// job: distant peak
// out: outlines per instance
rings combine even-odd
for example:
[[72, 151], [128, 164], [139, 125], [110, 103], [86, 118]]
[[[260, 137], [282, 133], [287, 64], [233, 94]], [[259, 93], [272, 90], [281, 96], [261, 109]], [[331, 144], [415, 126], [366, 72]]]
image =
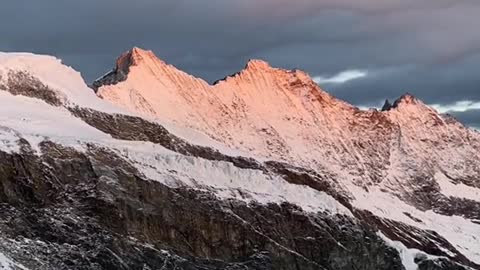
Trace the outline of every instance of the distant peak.
[[137, 47], [133, 47], [131, 51], [131, 57], [139, 61], [146, 59], [158, 59], [154, 52], [150, 50], [145, 50]]
[[255, 59], [250, 59], [245, 66], [243, 70], [234, 73], [227, 76], [222, 79], [218, 80], [213, 83], [213, 85], [216, 85], [229, 79], [229, 78], [233, 78], [239, 76], [240, 76], [246, 72], [249, 72], [255, 74], [253, 75], [262, 74], [266, 71], [273, 69], [273, 67], [267, 62], [263, 60]]
[[128, 75], [130, 71], [130, 67], [134, 66], [138, 66], [146, 60], [149, 59], [156, 59], [160, 61], [155, 55], [152, 51], [142, 49], [137, 47], [133, 47], [132, 49], [125, 52], [119, 57], [117, 58], [114, 69], [103, 76], [94, 81], [91, 86], [96, 92], [101, 87], [105, 85], [113, 85], [126, 80]]
[[116, 64], [116, 69], [128, 73], [128, 71], [130, 66], [136, 66], [143, 62], [145, 59], [149, 59], [156, 58], [155, 54], [151, 51], [150, 50], [146, 50], [136, 47], [135, 47], [130, 50], [124, 53], [117, 59]]
[[151, 50], [147, 50], [134, 46], [136, 47], [133, 47], [130, 51], [134, 54], [151, 54], [152, 52]]
[[398, 99], [394, 102], [393, 107], [398, 107], [398, 105], [403, 104], [417, 104], [422, 103], [416, 97], [409, 93], [407, 93], [403, 95]]
[[423, 102], [411, 94], [410, 93], [406, 93], [392, 103], [387, 99], [384, 104], [381, 110], [382, 111], [390, 111], [394, 109], [398, 109], [400, 107], [407, 105], [422, 106], [426, 106]]
[[250, 59], [247, 63], [245, 67], [246, 70], [253, 70], [251, 69], [260, 70], [265, 70], [272, 69], [271, 65], [267, 62], [263, 60], [255, 59]]

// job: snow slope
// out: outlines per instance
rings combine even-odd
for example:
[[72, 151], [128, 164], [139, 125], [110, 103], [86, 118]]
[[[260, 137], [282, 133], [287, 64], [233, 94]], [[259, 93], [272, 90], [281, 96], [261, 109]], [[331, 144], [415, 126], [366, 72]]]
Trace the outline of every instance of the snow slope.
[[[4, 142], [0, 145], [0, 149], [4, 150], [18, 150], [14, 148], [9, 149], [15, 142], [20, 137], [27, 139], [33, 146], [44, 140], [51, 140], [63, 144], [72, 145], [82, 141], [98, 141], [111, 139], [111, 136], [107, 135], [88, 125], [84, 122], [77, 118], [73, 117], [69, 111], [61, 107], [57, 108], [50, 105], [41, 100], [20, 96], [14, 96], [9, 93], [4, 91], [0, 91], [0, 127], [3, 127], [2, 134]], [[9, 139], [14, 141], [8, 143]]]
[[0, 52], [0, 81], [7, 81], [9, 77], [9, 72], [28, 71], [29, 74], [37, 78], [43, 83], [47, 85], [57, 92], [57, 95], [68, 105], [73, 106], [77, 105], [89, 108], [93, 108], [112, 113], [121, 112], [118, 108], [95, 98], [93, 93], [86, 85], [80, 73], [69, 67], [62, 64], [61, 60], [51, 56], [41, 55], [36, 55], [28, 53], [4, 53]]
[[[377, 188], [373, 188], [368, 193], [363, 192], [359, 189], [354, 204], [358, 209], [362, 209], [370, 211], [376, 216], [386, 218], [416, 227], [422, 229], [435, 231], [451, 243], [459, 251], [473, 261], [480, 265], [480, 224], [474, 222], [461, 216], [447, 216], [436, 213], [432, 211], [423, 211], [405, 203], [396, 197], [382, 191]], [[410, 215], [409, 217], [405, 213]]]
[[16, 263], [10, 259], [2, 253], [0, 253], [0, 270], [14, 270], [18, 269], [25, 270], [29, 270], [20, 264]]

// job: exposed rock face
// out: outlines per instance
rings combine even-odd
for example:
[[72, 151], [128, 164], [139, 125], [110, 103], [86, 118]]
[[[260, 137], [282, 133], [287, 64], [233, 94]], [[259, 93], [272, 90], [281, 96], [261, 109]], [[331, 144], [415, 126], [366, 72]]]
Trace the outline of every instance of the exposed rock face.
[[[1, 152], [0, 167], [0, 199], [2, 211], [1, 238], [16, 240], [0, 246], [6, 249], [11, 249], [13, 256], [32, 269], [159, 269], [163, 264], [169, 269], [176, 267], [183, 269], [403, 269], [395, 250], [389, 248], [367, 227], [346, 217], [321, 214], [308, 214], [292, 205], [269, 205], [247, 204], [234, 201], [220, 201], [209, 195], [186, 189], [173, 189], [147, 179], [126, 161], [105, 149], [99, 149], [92, 145], [86, 154], [48, 142], [42, 142], [42, 157], [32, 155], [28, 145], [23, 146], [23, 153], [13, 155]], [[28, 251], [33, 260], [23, 260]]]
[[122, 115], [112, 115], [93, 110], [77, 108], [70, 109], [72, 113], [80, 118], [90, 125], [108, 134], [117, 139], [135, 141], [146, 141], [158, 144], [170, 150], [186, 155], [204, 158], [205, 159], [231, 162], [236, 166], [241, 168], [258, 169], [263, 168], [257, 161], [251, 158], [237, 157], [233, 157], [225, 155], [213, 148], [197, 146], [189, 143], [183, 139], [172, 134], [162, 126], [138, 117]]
[[[425, 269], [430, 270], [479, 268], [480, 257], [478, 236], [480, 232], [478, 186], [478, 135], [451, 119], [445, 119], [411, 95], [400, 98], [386, 111], [361, 111], [323, 92], [303, 72], [277, 69], [260, 60], [251, 60], [243, 71], [218, 82], [213, 86], [175, 69], [146, 51], [135, 49], [119, 58], [114, 72], [100, 81], [99, 95], [108, 94], [130, 111], [120, 109], [96, 98], [79, 78], [78, 74], [52, 58], [27, 55], [0, 56], [0, 257], [5, 256], [18, 269], [369, 269]], [[223, 142], [237, 149], [188, 135], [192, 130], [175, 130], [146, 115], [173, 120], [207, 133], [211, 138], [230, 134]], [[298, 139], [286, 134], [299, 129]], [[128, 96], [124, 96], [125, 84], [130, 88]]]
[[8, 79], [4, 85], [0, 86], [1, 90], [7, 91], [14, 95], [20, 95], [39, 99], [44, 101], [51, 105], [55, 106], [59, 106], [63, 104], [62, 100], [58, 97], [58, 93], [55, 93], [55, 91], [44, 84], [37, 78], [34, 77], [26, 72], [22, 71], [17, 72], [11, 71], [8, 74]]
[[393, 107], [393, 103], [392, 105], [388, 99], [387, 99], [384, 104], [381, 110], [382, 111], [388, 111], [392, 109]]
[[93, 88], [96, 92], [101, 87], [105, 85], [112, 85], [126, 80], [131, 66], [136, 65], [142, 60], [141, 50], [138, 48], [133, 48], [131, 51], [125, 52], [122, 56], [118, 58], [114, 69], [95, 81], [92, 85]]

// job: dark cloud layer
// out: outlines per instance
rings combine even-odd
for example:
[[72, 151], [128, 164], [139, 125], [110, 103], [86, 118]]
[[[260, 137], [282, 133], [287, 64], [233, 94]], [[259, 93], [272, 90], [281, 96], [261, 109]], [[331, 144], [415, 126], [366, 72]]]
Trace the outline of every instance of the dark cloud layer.
[[479, 118], [480, 113], [480, 109], [473, 109], [463, 112], [450, 112], [450, 114], [459, 119], [460, 119], [467, 124], [477, 129], [478, 130], [480, 130], [480, 116]]
[[[368, 76], [341, 84], [324, 84], [324, 88], [339, 97], [357, 105], [376, 106], [385, 98], [394, 98], [406, 92], [411, 92], [430, 104], [448, 104], [466, 100], [480, 101], [480, 77], [477, 73], [480, 66], [480, 16], [480, 2], [476, 0], [394, 0], [388, 1], [366, 0], [184, 0], [90, 0], [76, 1], [54, 0], [43, 1], [25, 0], [5, 0], [0, 10], [0, 51], [29, 51], [56, 55], [82, 72], [86, 80], [90, 81], [107, 71], [120, 53], [136, 45], [154, 50], [161, 58], [193, 74], [212, 81], [239, 70], [249, 58], [263, 58], [278, 66], [303, 69], [315, 76], [329, 77], [346, 70], [364, 70]], [[478, 126], [480, 114], [477, 109], [455, 114], [466, 123]]]

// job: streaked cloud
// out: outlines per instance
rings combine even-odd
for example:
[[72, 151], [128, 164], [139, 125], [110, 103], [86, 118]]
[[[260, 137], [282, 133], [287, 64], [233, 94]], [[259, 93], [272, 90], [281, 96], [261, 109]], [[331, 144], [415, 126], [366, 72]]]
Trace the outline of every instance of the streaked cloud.
[[480, 131], [480, 101], [459, 101], [454, 103], [446, 104], [432, 104], [431, 106], [441, 113], [447, 113], [454, 116], [465, 124], [475, 129]]
[[472, 110], [479, 110], [480, 108], [480, 102], [468, 101], [458, 101], [458, 102], [447, 104], [441, 105], [443, 104], [432, 104], [431, 106], [441, 113], [458, 112], [464, 112]]
[[250, 58], [265, 59], [275, 67], [303, 69], [310, 74], [319, 75], [316, 79], [326, 91], [353, 104], [364, 106], [376, 106], [387, 98], [393, 100], [408, 91], [429, 104], [435, 104], [443, 111], [466, 111], [455, 114], [465, 123], [480, 124], [480, 114], [474, 105], [455, 101], [480, 101], [480, 32], [476, 29], [480, 22], [480, 0], [390, 0], [386, 1], [370, 0], [201, 0], [137, 0], [133, 6], [129, 0], [90, 0], [76, 1], [54, 0], [47, 1], [29, 0], [16, 0], [3, 2], [0, 11], [0, 26], [0, 37], [0, 51], [28, 51], [55, 55], [82, 72], [88, 83], [109, 70], [120, 53], [134, 46], [150, 49], [163, 59], [183, 70], [212, 82], [240, 70]]
[[318, 84], [342, 84], [352, 80], [354, 80], [365, 77], [369, 74], [367, 71], [357, 70], [347, 70], [339, 73], [331, 77], [329, 77], [317, 76], [312, 79]]

